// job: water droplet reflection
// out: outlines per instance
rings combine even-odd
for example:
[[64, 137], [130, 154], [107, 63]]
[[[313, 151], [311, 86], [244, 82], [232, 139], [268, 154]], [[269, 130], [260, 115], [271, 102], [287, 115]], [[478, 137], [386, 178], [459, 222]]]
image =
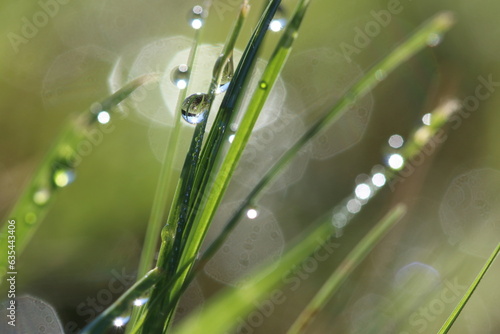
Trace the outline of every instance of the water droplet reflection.
[[257, 218], [258, 216], [258, 212], [257, 210], [252, 208], [247, 211], [247, 217], [252, 220]]
[[44, 188], [43, 188], [36, 191], [33, 196], [33, 200], [35, 203], [36, 204], [42, 206], [46, 204], [50, 198], [50, 192], [48, 189]]
[[404, 143], [404, 141], [403, 137], [397, 134], [395, 134], [390, 137], [388, 142], [391, 147], [396, 149], [402, 147]]
[[392, 154], [388, 157], [387, 162], [389, 166], [389, 167], [395, 170], [398, 170], [402, 168], [404, 164], [404, 158], [399, 154]]
[[130, 317], [118, 317], [114, 319], [113, 324], [116, 327], [122, 327], [127, 324], [128, 320], [129, 322]]
[[109, 122], [111, 118], [110, 114], [106, 111], [102, 111], [97, 114], [97, 119], [99, 123], [104, 125], [105, 124], [109, 123]]
[[171, 79], [172, 83], [180, 89], [184, 89], [187, 87], [189, 79], [189, 69], [187, 65], [183, 64], [182, 64], [178, 66], [177, 66], [172, 70], [171, 75]]
[[430, 126], [431, 124], [432, 117], [430, 113], [425, 114], [422, 118], [422, 121], [424, 125]]
[[200, 93], [196, 93], [186, 98], [181, 107], [182, 115], [185, 121], [191, 124], [196, 124], [200, 123], [206, 119], [209, 110], [210, 104], [210, 97], [206, 94]]
[[427, 40], [427, 45], [430, 47], [435, 47], [439, 45], [442, 41], [442, 36], [436, 33], [430, 33]]
[[197, 30], [201, 28], [203, 26], [204, 22], [205, 13], [202, 6], [196, 5], [198, 6], [194, 6], [190, 14], [191, 15], [190, 20], [190, 24], [193, 29]]
[[270, 30], [274, 32], [278, 32], [284, 29], [287, 23], [286, 17], [285, 16], [285, 12], [282, 6], [279, 6], [273, 19], [270, 23], [269, 27], [269, 31]]
[[372, 182], [375, 186], [380, 188], [380, 187], [384, 186], [386, 182], [386, 178], [384, 174], [380, 173], [377, 173], [372, 176]]
[[370, 186], [367, 184], [361, 183], [363, 184], [359, 184], [355, 189], [355, 193], [358, 198], [362, 200], [366, 200], [370, 198], [372, 194], [372, 192]]
[[75, 174], [73, 170], [67, 169], [58, 169], [54, 172], [53, 177], [53, 181], [56, 186], [62, 188], [67, 186], [72, 183], [75, 179]]

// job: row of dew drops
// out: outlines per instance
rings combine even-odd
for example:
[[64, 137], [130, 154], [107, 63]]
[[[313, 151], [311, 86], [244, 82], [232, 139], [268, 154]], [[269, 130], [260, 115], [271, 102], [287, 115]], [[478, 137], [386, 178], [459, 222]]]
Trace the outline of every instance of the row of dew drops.
[[[353, 194], [349, 197], [345, 199], [332, 210], [332, 224], [336, 229], [338, 237], [341, 237], [343, 229], [372, 197], [387, 183], [387, 168], [391, 171], [396, 172], [401, 170], [405, 164], [405, 157], [398, 151], [404, 146], [405, 142], [404, 138], [400, 134], [395, 134], [389, 137], [388, 143], [390, 150], [384, 157], [384, 165], [377, 165], [372, 168], [370, 175], [364, 174], [358, 175], [355, 180], [355, 186]], [[422, 123], [426, 126], [430, 126], [431, 122], [431, 114], [427, 113], [422, 118]]]
[[[205, 120], [212, 102], [210, 94], [200, 93], [195, 93], [186, 98], [181, 107], [182, 116], [185, 121], [191, 124], [198, 124]], [[222, 66], [222, 74], [220, 80], [219, 85], [214, 94], [220, 94], [226, 92], [234, 74], [234, 63], [232, 55], [224, 64], [215, 64], [214, 73]], [[185, 64], [181, 64], [173, 68], [170, 75], [173, 84], [180, 89], [186, 89], [188, 85], [190, 74], [189, 66]], [[189, 23], [192, 28], [197, 30], [203, 27], [206, 16], [206, 11], [198, 5], [193, 7], [190, 13]], [[277, 32], [282, 31], [286, 24], [285, 13], [283, 8], [279, 7], [278, 11], [269, 26], [269, 31]], [[266, 89], [267, 85], [262, 83], [258, 86], [262, 89]]]

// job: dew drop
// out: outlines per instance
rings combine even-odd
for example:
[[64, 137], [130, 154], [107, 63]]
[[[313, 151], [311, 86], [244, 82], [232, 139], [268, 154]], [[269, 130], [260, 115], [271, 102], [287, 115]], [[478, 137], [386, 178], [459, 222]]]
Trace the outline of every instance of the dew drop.
[[37, 215], [33, 212], [30, 212], [25, 215], [25, 222], [28, 224], [32, 224], [36, 223], [37, 219]]
[[189, 79], [189, 68], [186, 64], [182, 64], [178, 66], [177, 66], [172, 70], [171, 75], [171, 80], [174, 85], [180, 89], [184, 89], [187, 87]]
[[435, 47], [439, 45], [442, 41], [442, 36], [436, 33], [430, 33], [427, 40], [427, 45], [430, 47]]
[[257, 218], [259, 213], [258, 212], [256, 209], [252, 208], [248, 210], [247, 213], [246, 212], [248, 218], [252, 220]]
[[404, 164], [404, 158], [399, 154], [390, 154], [387, 159], [387, 163], [389, 167], [395, 170], [398, 170], [402, 168]]
[[396, 149], [402, 147], [404, 143], [404, 141], [403, 137], [397, 134], [394, 134], [396, 135], [392, 135], [389, 139], [388, 142], [391, 147]]
[[53, 181], [56, 186], [62, 188], [67, 186], [72, 183], [75, 179], [75, 173], [73, 170], [69, 169], [58, 169], [54, 172], [53, 177]]
[[97, 121], [101, 124], [108, 124], [111, 119], [111, 118], [110, 114], [106, 111], [102, 111], [97, 114]]
[[387, 77], [387, 73], [384, 71], [380, 69], [375, 72], [375, 76], [378, 81], [382, 81]]
[[113, 320], [113, 325], [116, 327], [122, 327], [126, 325], [130, 319], [130, 317], [128, 316], [124, 317], [118, 317]]
[[347, 204], [347, 209], [350, 213], [354, 214], [358, 213], [361, 209], [361, 203], [356, 199], [351, 199]]
[[184, 120], [191, 124], [197, 124], [205, 120], [210, 106], [210, 97], [206, 94], [200, 93], [196, 93], [186, 98], [183, 103], [181, 109]]
[[264, 81], [260, 81], [259, 86], [260, 89], [266, 90], [268, 88], [268, 84]]
[[[214, 68], [214, 75], [218, 72], [220, 67], [222, 66], [220, 77], [219, 87], [217, 89], [215, 93], [218, 94], [225, 92], [228, 88], [231, 81], [234, 75], [234, 62], [232, 52], [230, 56], [225, 62], [224, 61], [224, 57], [219, 57], [216, 64]], [[225, 63], [220, 64], [221, 62]]]
[[134, 300], [133, 305], [137, 307], [144, 306], [142, 305], [146, 304], [149, 299], [150, 298], [138, 298]]
[[34, 203], [40, 206], [42, 206], [46, 204], [50, 198], [50, 194], [51, 195], [49, 190], [45, 188], [43, 188], [38, 190], [34, 193], [33, 198]]
[[197, 5], [192, 8], [192, 9], [190, 13], [190, 17], [189, 22], [192, 28], [196, 30], [200, 29], [203, 25], [206, 14], [202, 6]]
[[232, 143], [234, 141], [235, 135], [236, 134], [231, 134], [228, 138], [229, 143]]
[[355, 189], [355, 194], [358, 199], [362, 200], [366, 200], [370, 198], [372, 194], [372, 192], [370, 186], [364, 183], [360, 183], [362, 184], [357, 185]]
[[426, 113], [422, 118], [422, 121], [424, 125], [430, 126], [431, 124], [432, 115], [430, 113]]
[[375, 186], [380, 188], [380, 187], [384, 186], [386, 182], [386, 178], [384, 174], [382, 173], [375, 173], [372, 177], [372, 182]]
[[279, 6], [273, 19], [270, 23], [269, 27], [269, 31], [270, 30], [274, 32], [278, 32], [284, 29], [287, 23], [286, 17], [285, 16], [285, 12], [282, 6]]

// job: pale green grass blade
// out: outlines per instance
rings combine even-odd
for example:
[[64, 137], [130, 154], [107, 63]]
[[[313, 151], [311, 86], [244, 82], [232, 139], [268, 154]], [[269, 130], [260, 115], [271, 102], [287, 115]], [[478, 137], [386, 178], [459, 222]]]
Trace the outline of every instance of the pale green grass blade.
[[[307, 233], [296, 246], [287, 251], [277, 265], [274, 263], [267, 267], [261, 270], [255, 275], [240, 289], [227, 289], [217, 296], [204, 308], [203, 312], [192, 316], [182, 323], [176, 333], [181, 334], [212, 333], [223, 333], [228, 331], [238, 323], [239, 317], [243, 316], [252, 310], [258, 302], [268, 294], [273, 289], [282, 282], [284, 276], [288, 274], [299, 263], [304, 260], [326, 241], [330, 238], [333, 230], [329, 216], [327, 217], [311, 233]], [[384, 231], [380, 227], [381, 232], [385, 231], [397, 221], [403, 215], [405, 211], [404, 207], [399, 206], [390, 213], [383, 221]]]
[[160, 271], [157, 269], [153, 269], [138, 281], [118, 299], [95, 319], [82, 330], [80, 334], [95, 334], [106, 333], [109, 328], [113, 325], [113, 322], [116, 318], [129, 313], [134, 301], [135, 300], [141, 297], [150, 289], [152, 285], [156, 284], [162, 277]]
[[[16, 255], [19, 256], [26, 247], [50, 208], [60, 190], [71, 183], [74, 177], [75, 170], [83, 158], [78, 154], [78, 146], [86, 141], [91, 141], [91, 135], [96, 131], [109, 132], [109, 124], [99, 124], [97, 119], [100, 112], [105, 112], [109, 114], [112, 122], [114, 115], [111, 109], [126, 98], [134, 91], [145, 84], [158, 81], [158, 75], [145, 75], [134, 80], [110, 96], [95, 104], [88, 110], [72, 117], [63, 129], [50, 150], [46, 155], [10, 213], [7, 219], [16, 221]], [[7, 225], [3, 225], [0, 235], [0, 249], [7, 249]], [[3, 254], [0, 258], [0, 276], [5, 275], [7, 264], [7, 256]]]
[[459, 316], [461, 312], [467, 303], [485, 275], [490, 268], [500, 251], [500, 242], [494, 251], [491, 255], [482, 269], [468, 289], [466, 293], [461, 300], [439, 331], [438, 334], [445, 334], [449, 332], [455, 321]]
[[[385, 59], [377, 65], [351, 88], [350, 92], [339, 101], [328, 114], [322, 118], [269, 170], [236, 211], [227, 224], [223, 231], [216, 239], [207, 251], [207, 256], [213, 254], [222, 244], [227, 236], [245, 212], [258, 198], [262, 191], [280, 172], [304, 146], [315, 135], [327, 126], [332, 123], [349, 108], [350, 103], [361, 97], [368, 91], [364, 89], [372, 89], [379, 81], [376, 74], [379, 69], [383, 69], [388, 73], [408, 58], [411, 50], [414, 54], [426, 46], [428, 35], [434, 33], [444, 33], [451, 25], [453, 21], [450, 13], [441, 13], [420, 28], [410, 39], [397, 48]], [[432, 113], [432, 124], [418, 128], [401, 151], [405, 163], [418, 154], [421, 150], [441, 129], [452, 113], [456, 111], [457, 107], [453, 101], [448, 101], [435, 109]], [[387, 171], [384, 175], [389, 182], [397, 176], [397, 172]], [[213, 195], [208, 199], [215, 202], [219, 200]], [[208, 215], [207, 209], [204, 213], [206, 219]]]
[[308, 325], [334, 295], [347, 278], [362, 262], [373, 249], [383, 238], [389, 231], [406, 213], [406, 209], [404, 205], [399, 205], [392, 210], [360, 241], [328, 279], [311, 301], [301, 313], [296, 320], [287, 333], [292, 334], [302, 333]]

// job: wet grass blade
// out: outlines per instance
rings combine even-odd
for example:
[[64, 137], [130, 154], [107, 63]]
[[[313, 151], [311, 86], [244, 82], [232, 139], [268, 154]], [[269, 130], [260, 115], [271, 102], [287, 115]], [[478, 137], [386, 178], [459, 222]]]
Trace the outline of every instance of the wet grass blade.
[[448, 333], [451, 328], [456, 320], [476, 289], [479, 284], [490, 268], [500, 251], [500, 244], [498, 244], [496, 248], [482, 269], [468, 289], [466, 293], [461, 300], [439, 331], [438, 334], [444, 334]]
[[[106, 133], [112, 131], [111, 124], [99, 124], [97, 119], [100, 112], [107, 112], [113, 118], [112, 109], [137, 89], [145, 84], [158, 81], [158, 75], [144, 75], [129, 83], [112, 95], [93, 105], [90, 109], [71, 117], [52, 147], [46, 155], [14, 207], [7, 219], [16, 221], [16, 251], [18, 257], [26, 247], [36, 231], [61, 189], [70, 184], [74, 177], [75, 170], [82, 160], [78, 152], [78, 146], [87, 141], [92, 142], [92, 136], [95, 132]], [[0, 235], [0, 249], [7, 249], [7, 225], [3, 225]], [[0, 277], [5, 274], [7, 266], [7, 256], [0, 256]]]
[[373, 249], [383, 238], [389, 231], [406, 213], [406, 209], [404, 205], [399, 205], [393, 209], [360, 241], [328, 279], [311, 301], [301, 313], [296, 320], [287, 333], [292, 334], [303, 333], [308, 325], [334, 295], [343, 283], [348, 277], [362, 262]]
[[155, 284], [160, 280], [161, 274], [157, 269], [153, 269], [139, 280], [118, 299], [95, 319], [82, 330], [80, 334], [97, 334], [106, 333], [109, 328], [113, 325], [113, 321], [118, 317], [129, 312], [132, 307], [134, 300], [142, 296]]
[[209, 222], [205, 222], [205, 226], [201, 226], [196, 223], [198, 215], [203, 213], [204, 209], [199, 206], [203, 203], [212, 176], [215, 175], [215, 169], [216, 161], [220, 158], [219, 153], [226, 135], [226, 130], [243, 95], [251, 73], [256, 61], [259, 49], [268, 30], [269, 25], [277, 10], [281, 2], [280, 0], [271, 0], [268, 5], [251, 38], [239, 63], [232, 81], [229, 86], [206, 142], [202, 153], [195, 187], [197, 195], [190, 212], [189, 224], [187, 231], [185, 245], [180, 263], [181, 266], [187, 263], [198, 251], [204, 236], [208, 227]]
[[[443, 13], [438, 15], [425, 24], [408, 40], [398, 47], [387, 57], [356, 83], [344, 97], [332, 108], [330, 112], [322, 118], [268, 171], [257, 185], [251, 192], [229, 220], [224, 229], [208, 249], [206, 256], [211, 256], [222, 244], [249, 206], [258, 200], [259, 195], [303, 147], [318, 133], [328, 125], [334, 122], [343, 114], [356, 99], [361, 98], [368, 90], [376, 86], [379, 81], [375, 73], [382, 68], [388, 73], [406, 60], [410, 54], [414, 54], [426, 46], [428, 35], [432, 33], [442, 33], [451, 27], [453, 20], [450, 13]], [[435, 109], [432, 113], [430, 126], [423, 126], [418, 128], [404, 147], [401, 152], [405, 163], [420, 153], [423, 147], [428, 144], [443, 126], [452, 114], [458, 109], [455, 101], [447, 101]], [[397, 171], [385, 171], [384, 176], [388, 182], [397, 178]]]
[[[249, 279], [248, 282], [239, 289], [227, 289], [215, 297], [213, 301], [208, 304], [201, 313], [196, 314], [183, 322], [175, 333], [179, 334], [212, 333], [223, 333], [230, 330], [239, 322], [239, 318], [245, 315], [253, 309], [257, 303], [282, 282], [284, 276], [293, 271], [297, 264], [302, 262], [331, 237], [333, 230], [329, 216], [327, 216], [314, 228], [312, 232], [306, 233], [300, 238], [298, 244], [287, 251], [277, 265], [274, 263], [260, 271]], [[384, 222], [384, 227], [388, 228], [398, 220], [405, 211], [403, 207], [397, 207], [387, 218]]]

